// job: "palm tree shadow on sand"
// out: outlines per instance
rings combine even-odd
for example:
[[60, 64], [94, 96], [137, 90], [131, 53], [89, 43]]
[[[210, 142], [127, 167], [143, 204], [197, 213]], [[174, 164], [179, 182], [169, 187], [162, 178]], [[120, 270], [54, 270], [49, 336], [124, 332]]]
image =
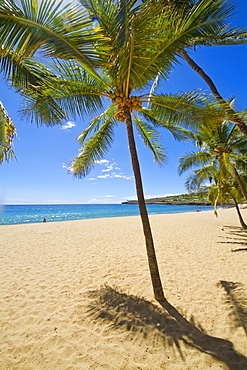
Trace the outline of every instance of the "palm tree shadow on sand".
[[223, 288], [225, 291], [226, 295], [225, 302], [229, 309], [229, 315], [231, 316], [232, 320], [231, 320], [236, 328], [241, 327], [243, 328], [247, 337], [247, 297], [245, 297], [245, 293], [243, 287], [241, 283], [237, 283], [224, 281], [220, 281], [219, 286]]
[[232, 226], [224, 226], [223, 230], [227, 231], [227, 235], [231, 235], [229, 236], [222, 236], [223, 241], [219, 241], [218, 243], [224, 244], [241, 245], [244, 247], [232, 249], [231, 251], [234, 252], [240, 252], [247, 251], [247, 230], [240, 228], [242, 227]]
[[131, 332], [132, 336], [141, 334], [144, 339], [148, 337], [153, 339], [154, 343], [157, 340], [161, 341], [165, 347], [170, 346], [175, 346], [180, 354], [181, 358], [185, 361], [181, 344], [185, 345], [212, 356], [226, 365], [231, 370], [240, 370], [247, 369], [247, 358], [233, 349], [233, 345], [230, 341], [208, 335], [205, 331], [199, 324], [195, 322], [195, 318], [191, 317], [189, 321], [182, 316], [167, 300], [160, 302], [161, 308], [142, 298], [133, 295], [129, 295], [109, 286], [105, 286], [101, 288], [90, 292], [89, 296], [92, 300], [88, 310], [88, 313], [91, 319], [103, 322], [107, 322], [112, 330], [123, 329]]

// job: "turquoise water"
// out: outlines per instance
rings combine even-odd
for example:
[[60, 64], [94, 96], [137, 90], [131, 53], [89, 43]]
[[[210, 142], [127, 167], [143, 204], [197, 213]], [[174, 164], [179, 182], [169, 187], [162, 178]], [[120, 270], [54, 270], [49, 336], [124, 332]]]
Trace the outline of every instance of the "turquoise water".
[[[139, 215], [138, 205], [107, 204], [64, 204], [62, 205], [7, 205], [2, 207], [0, 215], [0, 225], [21, 224], [42, 222], [45, 217], [47, 222], [88, 219], [101, 218], [130, 216]], [[150, 214], [166, 214], [177, 213], [192, 212], [198, 209], [203, 210], [209, 210], [214, 208], [212, 207], [184, 206], [156, 205], [147, 205], [149, 215]]]

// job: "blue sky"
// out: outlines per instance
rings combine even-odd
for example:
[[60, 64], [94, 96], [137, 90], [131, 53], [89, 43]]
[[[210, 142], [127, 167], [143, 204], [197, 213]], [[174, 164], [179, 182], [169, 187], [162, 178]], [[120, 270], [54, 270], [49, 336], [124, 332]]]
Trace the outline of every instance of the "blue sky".
[[[18, 135], [14, 142], [14, 149], [17, 159], [0, 165], [0, 202], [4, 204], [51, 204], [74, 203], [120, 203], [128, 199], [136, 199], [134, 182], [129, 153], [125, 128], [123, 124], [116, 128], [114, 145], [104, 159], [98, 163], [85, 179], [77, 179], [68, 174], [68, 169], [70, 162], [78, 153], [79, 146], [76, 142], [76, 137], [87, 127], [88, 119], [71, 119], [62, 126], [47, 127], [34, 125], [21, 119], [19, 112], [21, 105], [21, 101], [17, 93], [10, 89], [5, 82], [1, 80], [0, 98], [16, 126]], [[222, 47], [202, 47], [190, 54], [193, 58], [213, 80], [224, 98], [237, 97], [235, 103], [241, 109], [245, 109], [247, 105], [247, 76], [246, 72], [247, 58], [247, 45]], [[145, 147], [138, 137], [136, 138], [146, 198], [151, 197], [172, 194], [178, 194], [186, 192], [184, 185], [186, 174], [182, 176], [177, 175], [178, 159], [183, 153], [191, 148], [188, 144], [176, 142], [170, 134], [164, 130], [162, 134], [162, 139], [168, 158], [167, 163], [160, 167], [154, 163], [151, 152]], [[208, 91], [205, 83], [185, 62], [173, 69], [169, 81], [162, 83], [161, 91], [165, 93], [184, 91], [200, 88], [204, 91]], [[238, 13], [233, 23], [242, 27], [247, 26], [247, 6], [245, 0], [240, 0], [238, 4]]]

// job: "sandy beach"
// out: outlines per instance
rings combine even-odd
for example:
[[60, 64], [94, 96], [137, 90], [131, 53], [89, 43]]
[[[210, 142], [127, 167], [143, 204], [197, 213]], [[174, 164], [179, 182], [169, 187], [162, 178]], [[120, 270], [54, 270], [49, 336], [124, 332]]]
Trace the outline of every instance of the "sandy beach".
[[[168, 303], [163, 308], [154, 300], [148, 268], [140, 217], [116, 218], [18, 225], [0, 226], [0, 370], [10, 370], [121, 369], [164, 369], [168, 370], [207, 369], [226, 369], [237, 370], [247, 369], [247, 231], [241, 230], [235, 209], [220, 210], [218, 219], [209, 211], [167, 215], [155, 215], [150, 217], [163, 286]], [[247, 222], [247, 208], [241, 212]]]

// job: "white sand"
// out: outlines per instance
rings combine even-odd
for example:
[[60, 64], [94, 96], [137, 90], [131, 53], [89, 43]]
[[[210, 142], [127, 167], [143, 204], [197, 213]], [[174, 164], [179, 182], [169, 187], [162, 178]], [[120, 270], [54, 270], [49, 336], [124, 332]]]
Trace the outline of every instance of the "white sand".
[[[247, 369], [247, 248], [247, 232], [240, 229], [235, 209], [219, 210], [218, 219], [209, 211], [170, 215], [155, 215], [150, 217], [162, 280], [167, 300], [188, 320], [182, 323], [177, 313], [155, 308], [160, 305], [154, 300], [147, 263], [143, 234], [139, 217], [133, 217], [18, 225], [0, 226], [0, 369], [50, 370], [79, 369], [164, 369], [168, 370], [185, 369]], [[247, 222], [247, 209], [241, 211]]]

